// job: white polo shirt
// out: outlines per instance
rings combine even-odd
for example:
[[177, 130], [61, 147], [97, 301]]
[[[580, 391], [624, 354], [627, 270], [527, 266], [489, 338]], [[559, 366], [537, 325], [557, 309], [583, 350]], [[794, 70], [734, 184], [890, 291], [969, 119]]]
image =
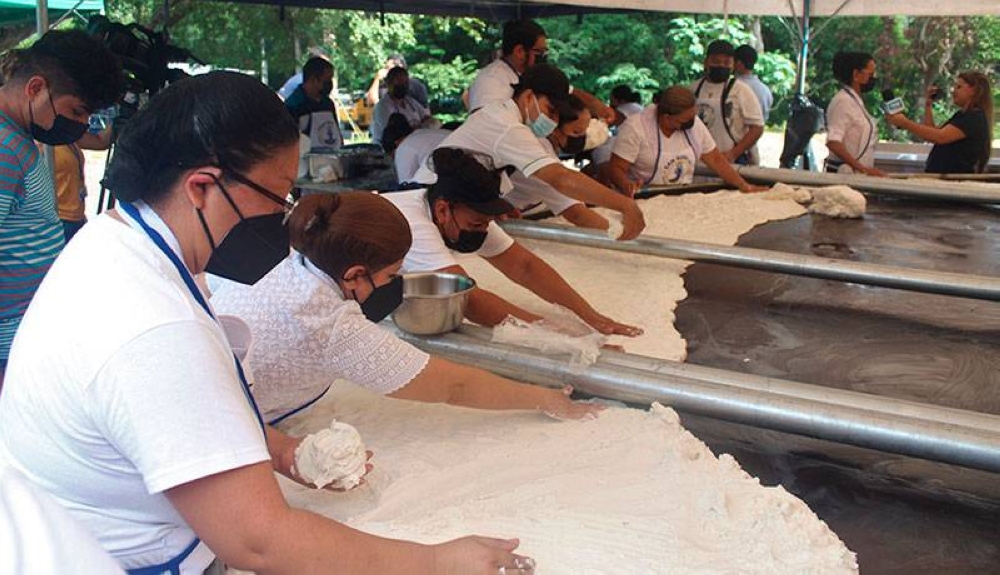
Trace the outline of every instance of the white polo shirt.
[[412, 181], [419, 168], [426, 165], [427, 159], [433, 151], [453, 131], [441, 129], [418, 129], [406, 137], [397, 148], [394, 155], [394, 162], [399, 183]]
[[475, 111], [492, 102], [500, 102], [513, 98], [514, 87], [519, 81], [519, 75], [513, 67], [501, 57], [481, 69], [477, 74], [469, 89], [469, 110]]
[[254, 376], [253, 392], [266, 421], [271, 421], [304, 406], [325, 392], [336, 379], [346, 379], [380, 394], [389, 394], [405, 386], [425, 368], [430, 356], [400, 339], [392, 333], [367, 319], [356, 301], [345, 298], [336, 282], [296, 252], [252, 287], [222, 279], [212, 296], [212, 305], [218, 312], [237, 316], [249, 324], [256, 340], [265, 344], [256, 346], [249, 360]]
[[[410, 225], [413, 240], [411, 248], [405, 257], [402, 267], [402, 273], [429, 271], [435, 271], [458, 265], [455, 252], [448, 248], [432, 218], [430, 206], [428, 202], [426, 188], [406, 191], [386, 193], [382, 196], [391, 201], [402, 213]], [[476, 254], [487, 259], [498, 256], [509, 249], [515, 241], [501, 229], [494, 221], [488, 225], [486, 241]]]
[[676, 130], [668, 139], [657, 124], [657, 106], [649, 106], [640, 114], [629, 117], [620, 127], [614, 142], [613, 154], [633, 164], [628, 176], [641, 182], [648, 182], [652, 185], [681, 184], [693, 182], [694, 169], [702, 155], [716, 148], [716, 144], [708, 130], [698, 117], [694, 117], [694, 126], [687, 131], [687, 138], [683, 131]]
[[382, 134], [388, 122], [389, 117], [394, 113], [398, 113], [404, 116], [411, 127], [416, 128], [425, 120], [430, 117], [430, 110], [422, 105], [412, 96], [407, 95], [401, 102], [389, 97], [380, 99], [374, 109], [372, 123], [370, 127], [371, 139], [373, 143], [381, 144]]
[[[471, 115], [463, 124], [440, 143], [437, 147], [455, 147], [481, 153], [492, 157], [496, 167], [512, 166], [528, 177], [544, 167], [559, 162], [542, 145], [532, 131], [522, 123], [521, 111], [513, 100], [509, 99], [500, 102], [492, 102]], [[421, 184], [431, 184], [437, 181], [436, 174], [425, 165], [422, 165], [413, 179]]]
[[[876, 121], [868, 112], [861, 97], [849, 87], [842, 87], [831, 100], [827, 110], [827, 141], [840, 141], [853, 156], [864, 166], [870, 168], [874, 167], [874, 149], [879, 137]], [[846, 165], [841, 168], [842, 172], [853, 173], [853, 169]], [[831, 151], [830, 158], [834, 160], [841, 160]]]
[[[735, 80], [730, 90], [724, 108], [721, 101], [724, 89], [728, 82], [716, 83], [704, 79], [693, 83], [689, 88], [696, 94], [699, 117], [708, 129], [720, 151], [725, 152], [733, 148], [747, 133], [751, 126], [764, 126], [763, 112], [759, 100], [751, 87], [740, 80]], [[728, 119], [729, 131], [727, 131], [723, 119], [723, 112]]]
[[[545, 182], [537, 178], [524, 176], [521, 172], [515, 172], [509, 177], [513, 188], [502, 197], [520, 211], [530, 210], [540, 204], [544, 204], [553, 214], [558, 215], [572, 206], [583, 203], [561, 193]], [[558, 160], [558, 156], [552, 143], [546, 138], [538, 138], [539, 142], [550, 155]]]
[[[97, 538], [102, 547], [126, 569], [163, 563], [179, 555], [196, 536], [163, 493], [167, 490], [220, 472], [270, 460], [263, 433], [240, 384], [231, 350], [221, 327], [196, 303], [175, 267], [144, 233], [103, 214], [84, 227], [62, 253], [41, 284], [15, 338], [0, 405], [0, 457], [63, 505], [73, 518]], [[203, 542], [181, 565], [181, 575], [201, 574], [215, 556]], [[146, 207], [143, 216], [177, 250], [177, 243], [163, 222]]]

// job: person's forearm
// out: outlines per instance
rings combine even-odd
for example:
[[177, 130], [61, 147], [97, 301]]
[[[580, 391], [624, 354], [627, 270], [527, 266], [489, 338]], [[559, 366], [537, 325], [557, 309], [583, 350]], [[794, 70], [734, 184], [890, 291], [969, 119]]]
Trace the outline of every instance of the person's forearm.
[[226, 560], [231, 565], [239, 569], [252, 570], [259, 575], [364, 573], [392, 575], [433, 574], [434, 553], [433, 548], [412, 542], [387, 539], [367, 534], [312, 513], [296, 509], [290, 509], [282, 515], [281, 521], [267, 529], [265, 536], [258, 539], [252, 549], [252, 560], [248, 563]]
[[899, 122], [899, 127], [910, 132], [922, 140], [932, 143], [939, 143], [939, 138], [941, 134], [941, 129], [931, 125], [930, 126], [918, 123], [908, 118], [904, 117]]
[[932, 127], [936, 127], [934, 119], [932, 101], [928, 99], [925, 103], [923, 119], [923, 125]]
[[614, 121], [615, 115], [615, 111], [606, 104], [588, 92], [582, 89], [574, 87], [572, 93], [581, 100], [594, 118], [601, 119], [610, 124]]
[[470, 293], [469, 302], [466, 312], [466, 318], [475, 323], [486, 326], [494, 326], [500, 323], [509, 316], [513, 316], [529, 322], [539, 320], [540, 316], [533, 314], [482, 288], [476, 288]]
[[855, 172], [860, 172], [866, 169], [847, 149], [843, 142], [839, 141], [828, 141], [827, 144], [828, 149], [836, 155], [841, 160], [849, 165]]
[[366, 97], [369, 103], [373, 106], [378, 103], [379, 99], [379, 88], [380, 80], [377, 73], [366, 93]]
[[763, 134], [763, 126], [750, 126], [746, 135], [736, 144], [732, 150], [733, 157], [737, 158], [752, 148], [757, 142]]
[[628, 169], [632, 166], [623, 160], [616, 160], [616, 156], [612, 156], [611, 160], [607, 165], [607, 173], [613, 184], [622, 192], [628, 193], [631, 183], [628, 177]]
[[419, 386], [427, 390], [429, 385], [442, 388], [443, 394], [423, 394], [454, 405], [482, 409], [500, 410], [507, 409], [547, 409], [553, 397], [550, 391], [536, 386], [514, 381], [477, 368], [452, 362], [442, 358], [432, 357], [427, 368], [406, 387]]
[[621, 212], [627, 210], [632, 200], [606, 187], [589, 177], [580, 173], [558, 165], [559, 171], [553, 174], [552, 181], [544, 180], [557, 190], [567, 196], [589, 204], [597, 205]]
[[295, 461], [295, 450], [303, 439], [292, 437], [275, 428], [268, 424], [265, 428], [267, 445], [273, 467], [275, 471], [291, 479], [298, 481], [298, 479], [291, 471]]
[[534, 257], [525, 262], [521, 269], [509, 276], [512, 280], [528, 289], [546, 301], [569, 309], [585, 321], [591, 320], [598, 314], [581, 295], [572, 288], [559, 273], [542, 259]]
[[568, 208], [558, 215], [562, 217], [575, 226], [590, 229], [607, 230], [610, 224], [607, 219], [588, 207], [582, 204], [576, 204]]
[[729, 185], [741, 190], [745, 189], [749, 184], [725, 158], [717, 148], [701, 156], [702, 161]]

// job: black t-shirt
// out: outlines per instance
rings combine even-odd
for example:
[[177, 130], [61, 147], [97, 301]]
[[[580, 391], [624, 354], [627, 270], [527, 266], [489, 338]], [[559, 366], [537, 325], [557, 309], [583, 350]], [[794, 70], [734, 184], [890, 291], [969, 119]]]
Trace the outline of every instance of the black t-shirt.
[[989, 132], [987, 120], [984, 111], [977, 109], [966, 111], [958, 111], [950, 118], [946, 124], [952, 124], [963, 132], [966, 137], [960, 140], [947, 144], [937, 144], [933, 146], [926, 163], [925, 172], [932, 173], [975, 173], [977, 161], [986, 145]]

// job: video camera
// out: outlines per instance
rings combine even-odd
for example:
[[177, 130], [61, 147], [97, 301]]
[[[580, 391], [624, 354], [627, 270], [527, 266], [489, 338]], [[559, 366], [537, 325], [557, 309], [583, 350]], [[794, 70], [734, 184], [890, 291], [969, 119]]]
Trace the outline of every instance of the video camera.
[[143, 96], [151, 96], [171, 82], [178, 80], [187, 75], [181, 70], [170, 68], [168, 64], [191, 61], [204, 65], [204, 63], [187, 50], [170, 44], [166, 34], [162, 32], [155, 32], [136, 23], [125, 25], [114, 22], [102, 15], [94, 15], [88, 22], [87, 32], [102, 41], [120, 60], [126, 74], [127, 82], [125, 93], [118, 105], [118, 119], [125, 120], [132, 116], [144, 103]]

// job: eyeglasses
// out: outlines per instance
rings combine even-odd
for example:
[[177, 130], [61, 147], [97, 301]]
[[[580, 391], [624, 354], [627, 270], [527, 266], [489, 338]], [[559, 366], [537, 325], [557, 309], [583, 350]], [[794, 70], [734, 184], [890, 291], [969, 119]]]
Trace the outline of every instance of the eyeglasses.
[[544, 61], [548, 59], [549, 55], [549, 50], [547, 49], [541, 50], [532, 48], [531, 51], [535, 56], [538, 61]]
[[284, 217], [282, 221], [283, 226], [287, 223], [298, 204], [298, 201], [290, 201], [286, 198], [284, 198], [238, 173], [234, 171], [224, 169], [225, 173], [234, 180], [250, 188], [280, 205], [284, 208]]

